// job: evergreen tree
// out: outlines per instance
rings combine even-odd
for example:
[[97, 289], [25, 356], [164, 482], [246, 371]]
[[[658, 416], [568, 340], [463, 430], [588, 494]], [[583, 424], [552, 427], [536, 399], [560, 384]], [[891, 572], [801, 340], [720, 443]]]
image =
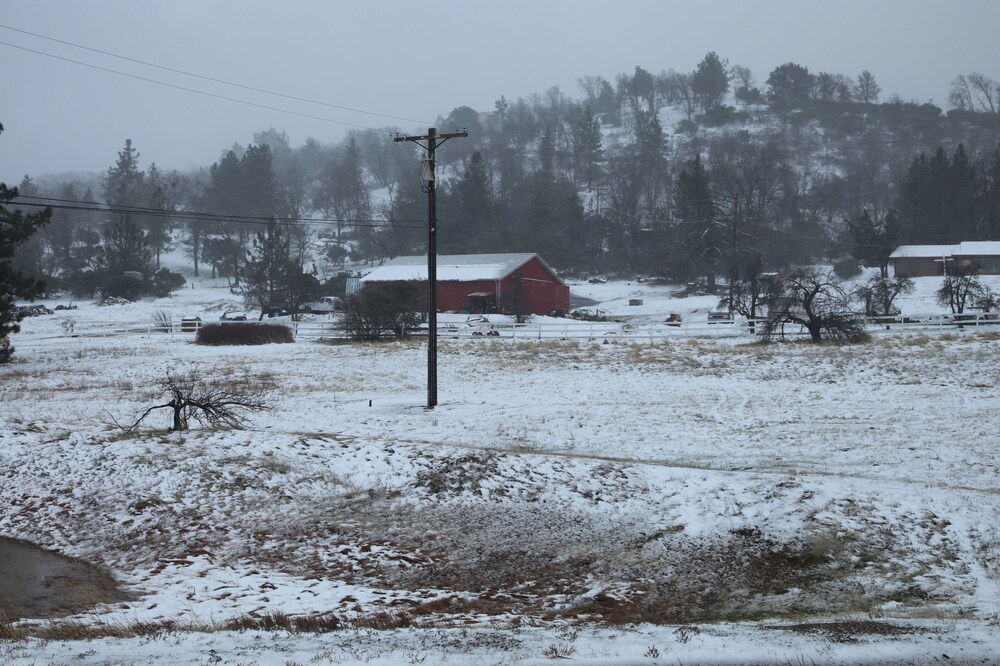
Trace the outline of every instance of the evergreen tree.
[[[28, 241], [37, 230], [49, 221], [51, 210], [47, 208], [40, 213], [26, 214], [21, 211], [10, 210], [4, 205], [14, 200], [18, 195], [18, 188], [8, 189], [5, 184], [0, 183], [0, 363], [9, 362], [15, 348], [10, 344], [8, 335], [20, 331], [19, 323], [24, 316], [16, 309], [16, 299], [31, 300], [42, 293], [45, 285], [38, 280], [26, 276], [19, 271], [13, 268], [11, 261], [18, 247]], [[0, 133], [4, 130], [0, 124]]]
[[656, 110], [656, 86], [655, 79], [652, 74], [637, 65], [632, 76], [623, 75], [619, 79], [619, 94], [627, 103], [633, 114], [643, 110], [653, 114]]
[[978, 216], [975, 204], [976, 176], [963, 147], [960, 143], [951, 160], [941, 146], [930, 159], [924, 153], [914, 159], [900, 187], [900, 213], [906, 228], [905, 236], [911, 244], [953, 244], [966, 240], [978, 240]]
[[550, 126], [545, 129], [539, 141], [538, 154], [540, 168], [539, 175], [548, 182], [552, 182], [555, 177], [555, 156], [556, 150], [554, 129]]
[[248, 307], [261, 308], [261, 319], [267, 307], [287, 305], [293, 278], [302, 272], [300, 266], [296, 266], [289, 257], [289, 245], [287, 235], [276, 221], [269, 222], [265, 229], [256, 233], [246, 257], [241, 291]]
[[[140, 207], [144, 204], [145, 175], [139, 167], [139, 161], [140, 155], [133, 146], [131, 139], [126, 139], [124, 148], [119, 153], [115, 164], [109, 168], [104, 177], [104, 198], [108, 205], [114, 208]], [[123, 215], [123, 211], [112, 212], [112, 221]]]
[[650, 225], [660, 217], [661, 198], [666, 192], [668, 181], [668, 172], [666, 156], [666, 138], [657, 114], [639, 111], [636, 115], [634, 147], [636, 151], [637, 165], [640, 176], [640, 189], [646, 216]]
[[722, 223], [717, 219], [709, 175], [702, 162], [700, 155], [696, 155], [692, 160], [688, 161], [678, 176], [674, 194], [674, 211], [677, 221], [687, 228], [684, 236], [697, 264], [702, 265], [709, 292], [715, 293], [718, 264], [723, 255], [726, 242], [726, 234]]
[[[48, 271], [49, 275], [68, 274], [82, 270], [86, 264], [86, 255], [80, 251], [88, 230], [92, 229], [92, 214], [67, 208], [53, 212], [50, 223], [39, 232], [44, 236], [51, 255]], [[82, 200], [72, 182], [64, 182], [61, 186], [58, 197], [70, 207]]]
[[588, 193], [592, 191], [595, 180], [599, 177], [600, 163], [603, 153], [600, 125], [588, 104], [579, 120], [574, 126], [573, 138], [575, 169], [577, 181], [586, 184]]
[[814, 79], [806, 67], [791, 62], [782, 65], [772, 70], [767, 81], [769, 101], [778, 108], [785, 108], [800, 105], [809, 99], [813, 91]]
[[239, 163], [240, 188], [240, 207], [242, 214], [253, 217], [268, 218], [276, 216], [280, 209], [280, 199], [272, 161], [271, 149], [266, 145], [250, 145]]
[[271, 153], [269, 147], [250, 145], [239, 159], [232, 150], [210, 170], [211, 181], [204, 193], [203, 202], [207, 210], [218, 215], [245, 218], [251, 218], [253, 222], [242, 219], [218, 223], [211, 228], [211, 236], [203, 243], [203, 257], [213, 264], [213, 274], [218, 267], [232, 277], [235, 284], [239, 284], [243, 265], [251, 237], [251, 224], [263, 219], [273, 219], [280, 211], [280, 198], [271, 161]]
[[352, 136], [342, 154], [331, 158], [325, 166], [321, 179], [313, 195], [313, 205], [328, 216], [337, 218], [337, 236], [340, 237], [346, 224], [345, 220], [368, 220], [371, 216], [371, 203], [365, 179], [361, 155], [355, 138]]
[[699, 106], [703, 112], [720, 103], [729, 89], [729, 76], [727, 70], [727, 61], [721, 60], [714, 51], [708, 53], [700, 63], [690, 77], [690, 86]]
[[1000, 146], [992, 154], [989, 162], [983, 170], [980, 183], [979, 208], [982, 212], [982, 223], [979, 237], [986, 239], [1000, 239]]
[[853, 256], [865, 266], [879, 266], [881, 278], [888, 278], [889, 257], [901, 241], [902, 229], [900, 218], [895, 209], [890, 209], [883, 219], [877, 222], [865, 208], [860, 215], [848, 222], [848, 228], [854, 240]]
[[496, 217], [490, 176], [481, 152], [475, 151], [471, 155], [464, 173], [454, 184], [439, 209], [445, 219], [453, 220], [454, 224], [445, 225], [440, 236], [442, 251], [448, 253], [466, 253], [487, 252], [493, 248]]
[[125, 272], [137, 272], [147, 276], [151, 272], [150, 267], [153, 253], [146, 238], [146, 234], [133, 220], [130, 214], [125, 213], [105, 229], [102, 235], [102, 242], [97, 259], [99, 270], [107, 276], [113, 278], [121, 277]]
[[159, 213], [152, 212], [141, 217], [146, 233], [146, 239], [154, 254], [157, 269], [161, 268], [161, 253], [170, 248], [170, 241], [171, 219], [167, 214], [172, 208], [168, 193], [168, 185], [156, 165], [152, 163], [146, 173], [147, 197], [145, 205], [150, 209]]

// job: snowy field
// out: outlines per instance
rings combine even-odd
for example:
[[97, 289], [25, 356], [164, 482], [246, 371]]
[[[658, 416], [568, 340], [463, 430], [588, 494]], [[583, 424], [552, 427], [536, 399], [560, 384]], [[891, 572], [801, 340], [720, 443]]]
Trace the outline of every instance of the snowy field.
[[[560, 658], [591, 664], [728, 663], [1000, 663], [1000, 412], [997, 408], [999, 331], [959, 329], [887, 335], [858, 346], [755, 345], [741, 339], [682, 339], [651, 343], [463, 339], [442, 341], [439, 356], [440, 407], [425, 411], [425, 347], [419, 342], [344, 346], [312, 341], [257, 347], [194, 346], [191, 334], [137, 334], [104, 338], [68, 337], [63, 321], [151, 321], [157, 312], [212, 320], [241, 303], [225, 289], [207, 280], [170, 298], [107, 308], [80, 302], [78, 309], [25, 320], [13, 364], [0, 367], [0, 533], [106, 567], [133, 598], [33, 627], [37, 637], [0, 641], [0, 664], [547, 663]], [[250, 429], [167, 433], [168, 415], [158, 412], [134, 435], [113, 425], [164, 399], [154, 386], [166, 373], [191, 370], [207, 378], [269, 386], [271, 410], [253, 417]], [[646, 315], [705, 316], [715, 298], [678, 299], [665, 286], [613, 283], [572, 287], [614, 315], [636, 309], [627, 300], [642, 297]], [[939, 313], [928, 298], [939, 281], [926, 279], [902, 309]], [[48, 640], [44, 628], [86, 626], [93, 635], [77, 640]], [[330, 631], [287, 631], [295, 621]]]

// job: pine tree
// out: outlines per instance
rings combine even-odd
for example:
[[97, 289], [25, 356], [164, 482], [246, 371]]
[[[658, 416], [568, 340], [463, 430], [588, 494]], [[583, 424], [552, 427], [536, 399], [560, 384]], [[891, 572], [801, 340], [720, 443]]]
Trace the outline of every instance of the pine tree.
[[157, 271], [161, 266], [161, 253], [169, 248], [171, 223], [170, 217], [166, 214], [171, 208], [167, 190], [168, 186], [155, 163], [152, 163], [147, 171], [146, 177], [147, 185], [147, 191], [146, 208], [159, 212], [142, 216], [143, 227], [145, 228], [147, 241], [154, 252]]
[[716, 279], [718, 263], [723, 254], [726, 243], [726, 235], [724, 227], [717, 219], [709, 175], [702, 162], [699, 154], [689, 161], [678, 176], [674, 195], [674, 210], [676, 219], [686, 227], [686, 238], [695, 260], [703, 266], [709, 292], [714, 293], [716, 288]]
[[287, 235], [276, 221], [271, 221], [264, 230], [257, 232], [253, 240], [252, 247], [247, 253], [243, 275], [243, 283], [241, 291], [248, 307], [261, 308], [261, 319], [267, 307], [287, 305], [289, 298], [289, 292], [294, 275], [301, 274], [301, 267], [294, 264], [289, 257], [290, 251]]
[[102, 242], [97, 258], [99, 270], [110, 278], [118, 278], [126, 272], [137, 272], [147, 276], [151, 272], [152, 251], [146, 237], [146, 233], [135, 223], [130, 213], [124, 213], [103, 231]]
[[900, 213], [906, 228], [906, 237], [909, 242], [919, 244], [952, 244], [977, 238], [980, 216], [975, 205], [976, 191], [976, 174], [969, 161], [964, 149], [960, 143], [950, 160], [943, 147], [939, 147], [930, 159], [924, 153], [914, 159], [901, 185], [900, 196]]
[[138, 168], [140, 155], [133, 146], [131, 139], [126, 139], [124, 149], [119, 152], [115, 165], [109, 168], [104, 177], [104, 199], [111, 207], [123, 207], [142, 206], [144, 202], [144, 172]]
[[595, 181], [599, 174], [599, 167], [603, 152], [600, 125], [588, 105], [574, 128], [573, 137], [577, 181], [586, 183], [587, 191], [591, 193]]
[[868, 210], [864, 209], [856, 218], [848, 222], [848, 228], [854, 240], [853, 256], [865, 266], [879, 266], [881, 278], [888, 278], [889, 257], [900, 242], [902, 231], [902, 225], [896, 209], [891, 209], [881, 221], [874, 220]]
[[[18, 210], [10, 211], [4, 205], [14, 200], [18, 195], [17, 188], [8, 189], [5, 183], [0, 183], [0, 363], [7, 363], [15, 350], [10, 344], [8, 335], [20, 331], [19, 323], [24, 316], [16, 309], [16, 299], [25, 299], [30, 300], [42, 293], [45, 284], [37, 280], [27, 277], [12, 267], [11, 262], [17, 248], [30, 239], [37, 230], [49, 221], [51, 209], [47, 208], [40, 213], [26, 214]], [[0, 125], [0, 133], [4, 127]]]
[[489, 251], [493, 246], [496, 216], [490, 176], [481, 152], [474, 151], [464, 172], [451, 189], [445, 205], [439, 209], [448, 220], [455, 220], [456, 225], [447, 225], [443, 230], [440, 238], [443, 251], [450, 253], [472, 253]]
[[702, 111], [705, 111], [721, 102], [729, 89], [729, 76], [727, 72], [727, 61], [721, 60], [714, 51], [708, 53], [700, 63], [690, 77], [690, 87]]

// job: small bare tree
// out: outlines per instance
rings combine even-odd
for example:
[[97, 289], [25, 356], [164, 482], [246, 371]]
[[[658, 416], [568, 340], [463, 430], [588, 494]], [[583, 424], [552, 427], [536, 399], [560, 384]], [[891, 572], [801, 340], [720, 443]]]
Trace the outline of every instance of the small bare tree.
[[133, 432], [153, 412], [162, 409], [172, 410], [172, 424], [169, 431], [185, 431], [189, 429], [189, 422], [193, 419], [204, 425], [241, 429], [245, 424], [243, 412], [263, 412], [270, 408], [267, 402], [270, 386], [250, 379], [219, 381], [203, 381], [193, 369], [184, 375], [169, 374], [159, 382], [159, 388], [171, 397], [168, 402], [150, 407], [129, 425], [124, 426], [115, 421], [116, 425], [126, 432]]
[[821, 342], [824, 338], [859, 343], [867, 338], [862, 319], [849, 307], [850, 298], [831, 270], [820, 270], [809, 268], [801, 268], [778, 278], [768, 300], [768, 314], [761, 332], [761, 340], [768, 341], [783, 337], [784, 323], [799, 324], [808, 331], [813, 342]]
[[878, 275], [869, 279], [867, 283], [859, 285], [851, 292], [865, 307], [865, 315], [869, 317], [884, 316], [892, 316], [900, 313], [900, 309], [894, 306], [895, 299], [900, 295], [912, 293], [915, 288], [913, 281], [904, 277], [888, 278]]
[[763, 273], [762, 257], [758, 253], [749, 259], [743, 266], [738, 269], [730, 286], [730, 296], [720, 298], [719, 307], [731, 306], [733, 311], [747, 318], [751, 334], [756, 332], [757, 319], [769, 301], [771, 292], [777, 283], [776, 276]]
[[985, 294], [986, 289], [979, 279], [974, 269], [959, 269], [951, 274], [945, 276], [941, 286], [936, 293], [937, 302], [941, 305], [949, 307], [953, 314], [962, 314], [967, 306], [978, 307], [978, 302]]

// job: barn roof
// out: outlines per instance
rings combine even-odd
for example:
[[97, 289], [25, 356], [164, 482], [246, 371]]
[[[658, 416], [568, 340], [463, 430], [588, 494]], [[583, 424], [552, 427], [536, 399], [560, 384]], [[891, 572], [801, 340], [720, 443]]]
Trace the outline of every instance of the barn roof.
[[[495, 254], [439, 255], [437, 259], [437, 281], [450, 281], [467, 282], [489, 280], [493, 281], [503, 279], [536, 257], [553, 276], [554, 281], [562, 282], [536, 253], [506, 253]], [[417, 280], [427, 280], [427, 255], [398, 257], [375, 269], [361, 279], [361, 283]]]

